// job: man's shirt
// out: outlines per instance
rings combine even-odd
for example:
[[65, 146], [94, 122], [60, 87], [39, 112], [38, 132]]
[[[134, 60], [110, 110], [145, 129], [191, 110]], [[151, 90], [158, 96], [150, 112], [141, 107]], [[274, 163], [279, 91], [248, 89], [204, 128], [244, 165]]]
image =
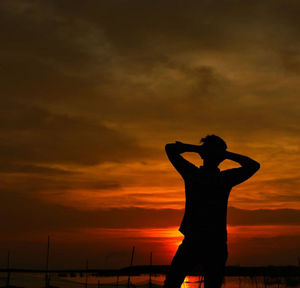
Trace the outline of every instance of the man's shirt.
[[222, 240], [227, 240], [227, 210], [228, 198], [232, 187], [243, 182], [253, 175], [255, 171], [243, 166], [241, 167], [221, 171], [217, 168], [213, 171], [207, 169], [203, 166], [198, 167], [186, 160], [173, 148], [169, 149], [165, 148], [170, 161], [184, 179], [186, 199], [184, 216], [180, 226], [179, 231], [186, 236], [201, 237], [206, 235], [210, 236], [214, 236]]
[[199, 168], [194, 165], [194, 169], [188, 169], [188, 171], [181, 171], [181, 174], [184, 180], [185, 184], [186, 203], [185, 204], [185, 213], [179, 230], [186, 236], [196, 236], [206, 234], [218, 236], [218, 237], [227, 239], [226, 223], [228, 198], [232, 187], [226, 180], [226, 175], [218, 169], [214, 171], [208, 171], [202, 166]]

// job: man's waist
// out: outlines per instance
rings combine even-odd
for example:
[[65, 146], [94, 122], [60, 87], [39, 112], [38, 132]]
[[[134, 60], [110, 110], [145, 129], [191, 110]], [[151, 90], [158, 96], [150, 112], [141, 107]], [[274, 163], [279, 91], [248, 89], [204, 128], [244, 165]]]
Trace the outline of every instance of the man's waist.
[[183, 222], [179, 228], [188, 231], [198, 231], [212, 233], [225, 234], [227, 233], [227, 229], [226, 226], [222, 225], [223, 226], [204, 226], [196, 225], [198, 226], [187, 225], [184, 223]]
[[226, 225], [211, 226], [205, 225], [189, 225], [183, 222], [180, 227], [179, 230], [183, 235], [208, 235], [227, 239], [227, 229]]
[[211, 229], [218, 230], [226, 229], [227, 223], [227, 217], [201, 217], [197, 218], [191, 216], [193, 215], [185, 214], [182, 220], [181, 226], [182, 225], [184, 225], [188, 227], [192, 227], [196, 229], [202, 229], [207, 230]]

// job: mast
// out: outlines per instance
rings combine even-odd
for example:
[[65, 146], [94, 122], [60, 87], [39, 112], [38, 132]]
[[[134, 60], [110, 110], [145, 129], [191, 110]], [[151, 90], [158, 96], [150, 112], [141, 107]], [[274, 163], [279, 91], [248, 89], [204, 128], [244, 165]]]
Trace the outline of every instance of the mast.
[[[131, 257], [130, 267], [132, 267], [133, 263], [134, 256], [135, 250], [135, 246], [133, 246]], [[129, 288], [130, 286], [130, 277], [131, 269], [129, 269], [128, 281], [127, 286]]]

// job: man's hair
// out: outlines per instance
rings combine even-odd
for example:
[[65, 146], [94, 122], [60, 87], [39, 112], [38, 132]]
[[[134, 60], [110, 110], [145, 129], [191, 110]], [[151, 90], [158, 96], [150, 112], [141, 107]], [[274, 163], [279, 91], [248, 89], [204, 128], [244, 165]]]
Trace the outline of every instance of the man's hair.
[[201, 142], [205, 144], [202, 144], [210, 148], [218, 150], [226, 150], [227, 148], [226, 142], [221, 138], [215, 135], [207, 135], [206, 137], [201, 139]]

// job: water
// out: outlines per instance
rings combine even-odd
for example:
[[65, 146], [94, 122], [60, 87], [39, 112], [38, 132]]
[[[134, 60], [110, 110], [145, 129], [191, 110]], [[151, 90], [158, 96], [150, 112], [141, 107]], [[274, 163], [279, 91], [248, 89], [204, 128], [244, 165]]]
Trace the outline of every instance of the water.
[[[281, 278], [270, 278], [256, 277], [252, 279], [249, 277], [226, 277], [223, 286], [225, 288], [262, 288], [266, 287], [273, 288], [280, 288], [289, 287], [300, 288], [300, 279], [298, 278], [287, 279]], [[26, 288], [40, 288], [45, 287], [45, 275], [36, 273], [12, 273], [10, 284]], [[63, 277], [56, 274], [51, 274], [51, 285], [62, 288], [86, 287], [86, 280], [85, 275], [80, 276], [78, 274], [74, 277], [67, 276]], [[108, 277], [88, 276], [88, 287], [102, 287], [104, 288], [117, 287], [117, 277]], [[200, 277], [192, 276], [188, 276], [185, 280], [181, 288], [203, 288], [203, 284]], [[131, 276], [131, 282], [138, 288], [149, 287], [149, 275], [142, 275], [140, 276]], [[164, 275], [153, 275], [152, 278], [153, 288], [159, 287], [157, 285], [162, 285], [165, 277]], [[118, 280], [118, 288], [127, 287], [128, 280], [128, 276], [121, 276]], [[6, 286], [6, 273], [0, 273], [0, 287]], [[291, 285], [297, 279], [298, 284], [291, 286], [287, 285], [286, 281], [289, 281]]]

